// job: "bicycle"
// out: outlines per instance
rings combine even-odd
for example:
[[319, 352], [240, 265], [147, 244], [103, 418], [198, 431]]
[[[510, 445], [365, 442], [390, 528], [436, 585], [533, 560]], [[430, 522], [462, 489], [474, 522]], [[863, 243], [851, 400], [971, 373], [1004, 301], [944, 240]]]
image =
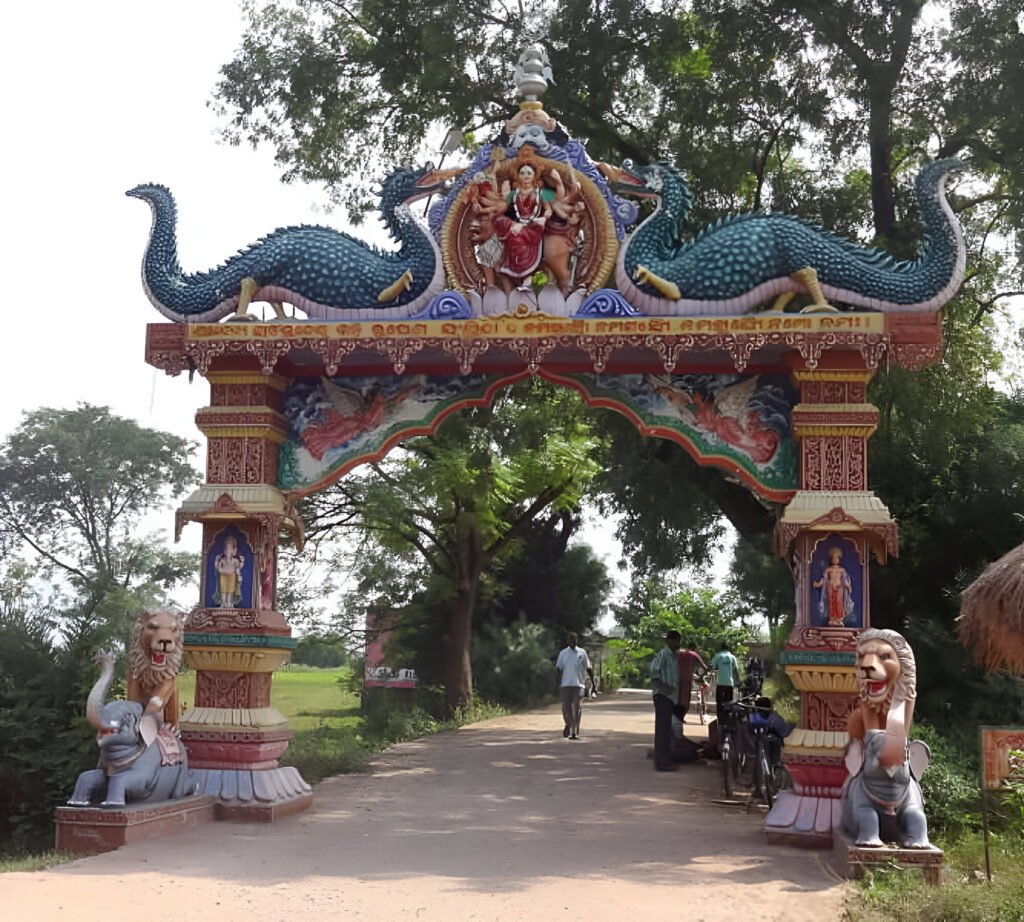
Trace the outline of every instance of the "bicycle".
[[781, 761], [782, 737], [774, 730], [769, 719], [772, 708], [770, 698], [748, 696], [737, 701], [724, 704], [719, 719], [723, 773], [723, 788], [727, 799], [731, 799], [741, 778], [751, 768], [753, 793], [760, 794], [770, 809], [783, 783], [785, 771]]
[[710, 686], [707, 677], [707, 670], [700, 666], [697, 666], [694, 671], [693, 684], [698, 693], [698, 712], [701, 725], [706, 724], [707, 706], [707, 691]]
[[747, 725], [755, 740], [754, 771], [753, 785], [755, 794], [759, 792], [770, 810], [773, 806], [775, 799], [782, 786], [785, 770], [781, 760], [783, 741], [770, 722], [771, 705], [770, 698], [758, 697], [753, 708], [747, 715]]
[[736, 787], [739, 781], [741, 753], [740, 726], [744, 713], [742, 701], [723, 703], [718, 714], [719, 739], [723, 776], [723, 788], [726, 799], [732, 799]]

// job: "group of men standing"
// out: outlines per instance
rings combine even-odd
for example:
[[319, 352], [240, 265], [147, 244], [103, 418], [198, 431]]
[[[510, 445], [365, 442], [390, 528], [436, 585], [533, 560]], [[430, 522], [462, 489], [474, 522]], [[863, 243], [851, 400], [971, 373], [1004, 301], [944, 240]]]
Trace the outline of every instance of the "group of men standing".
[[[672, 721], [673, 715], [683, 722], [690, 706], [693, 677], [697, 665], [709, 669], [696, 650], [696, 645], [690, 642], [685, 650], [681, 650], [681, 634], [675, 630], [669, 630], [665, 637], [665, 645], [654, 657], [650, 669], [655, 715], [654, 765], [656, 771], [674, 771], [679, 767], [672, 759]], [[739, 684], [739, 663], [724, 643], [712, 659], [710, 669], [717, 670], [716, 705], [719, 709], [723, 703], [733, 700], [735, 686]]]
[[[664, 646], [653, 659], [650, 669], [655, 715], [654, 766], [657, 771], [674, 771], [679, 767], [672, 759], [672, 716], [684, 721], [690, 707], [693, 678], [696, 668], [709, 669], [697, 651], [695, 642], [682, 649], [680, 631], [671, 630], [666, 633]], [[564, 727], [562, 736], [573, 741], [579, 738], [583, 696], [588, 674], [593, 681], [592, 666], [585, 650], [578, 646], [576, 633], [568, 633], [566, 647], [561, 650], [556, 661], [556, 668], [560, 674], [560, 694]], [[738, 661], [725, 643], [711, 660], [710, 669], [717, 671], [716, 694], [716, 708], [734, 699], [734, 690], [740, 682]]]

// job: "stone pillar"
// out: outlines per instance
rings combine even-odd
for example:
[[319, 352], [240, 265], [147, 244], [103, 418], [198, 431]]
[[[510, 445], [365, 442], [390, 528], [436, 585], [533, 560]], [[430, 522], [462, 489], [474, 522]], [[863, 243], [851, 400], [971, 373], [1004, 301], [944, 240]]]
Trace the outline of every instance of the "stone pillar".
[[196, 671], [195, 701], [180, 721], [180, 729], [189, 753], [190, 766], [201, 772], [205, 792], [215, 797], [218, 817], [267, 820], [306, 808], [312, 802], [312, 791], [295, 769], [277, 764], [293, 735], [286, 720], [271, 704], [272, 672], [287, 662], [295, 645], [288, 623], [275, 608], [277, 546], [282, 527], [301, 539], [301, 525], [276, 487], [278, 445], [285, 440], [286, 424], [279, 410], [285, 379], [255, 371], [215, 371], [208, 373], [212, 405], [197, 412], [197, 425], [208, 439], [206, 483], [185, 500], [177, 515], [178, 531], [186, 521], [202, 522], [203, 534], [200, 603], [186, 620], [185, 659]]
[[794, 790], [781, 794], [764, 824], [771, 842], [831, 848], [833, 826], [838, 822], [839, 794], [847, 773], [842, 757], [847, 738], [846, 720], [856, 701], [855, 656], [857, 637], [870, 623], [869, 563], [872, 553], [880, 564], [897, 551], [898, 530], [886, 507], [867, 487], [867, 441], [877, 426], [878, 410], [866, 402], [866, 388], [872, 373], [863, 369], [795, 370], [801, 400], [792, 414], [794, 435], [800, 442], [800, 489], [784, 511], [775, 531], [776, 552], [790, 561], [796, 586], [796, 622], [782, 657], [786, 672], [801, 695], [801, 724], [786, 741], [784, 760], [794, 781]]

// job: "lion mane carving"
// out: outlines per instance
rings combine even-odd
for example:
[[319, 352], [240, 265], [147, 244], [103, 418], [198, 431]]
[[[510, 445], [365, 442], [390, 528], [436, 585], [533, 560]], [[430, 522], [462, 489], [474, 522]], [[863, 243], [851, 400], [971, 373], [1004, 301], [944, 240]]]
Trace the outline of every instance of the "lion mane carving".
[[869, 629], [862, 632], [858, 641], [856, 660], [856, 673], [859, 690], [859, 704], [849, 718], [848, 731], [852, 739], [863, 739], [867, 730], [888, 728], [895, 705], [896, 725], [889, 728], [891, 733], [902, 735], [905, 740], [910, 727], [916, 694], [916, 665], [912, 649], [903, 636], [893, 630]]
[[127, 695], [129, 699], [141, 703], [147, 712], [161, 716], [166, 723], [175, 724], [180, 717], [176, 683], [176, 678], [183, 660], [184, 637], [183, 617], [178, 613], [166, 609], [142, 613], [133, 628], [130, 645]]

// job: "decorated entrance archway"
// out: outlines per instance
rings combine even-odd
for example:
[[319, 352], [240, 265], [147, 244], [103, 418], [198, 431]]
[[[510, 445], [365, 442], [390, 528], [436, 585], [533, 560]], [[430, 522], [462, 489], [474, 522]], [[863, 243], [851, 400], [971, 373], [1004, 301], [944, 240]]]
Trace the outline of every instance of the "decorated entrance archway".
[[[758, 215], [727, 221], [686, 242], [680, 237], [690, 194], [678, 171], [663, 164], [614, 168], [590, 160], [584, 146], [542, 108], [546, 62], [540, 48], [529, 48], [515, 69], [520, 109], [465, 169], [396, 171], [382, 188], [382, 215], [402, 247], [387, 255], [327, 228], [293, 228], [275, 232], [211, 273], [183, 276], [177, 264], [173, 201], [162, 186], [132, 190], [154, 207], [154, 228], [143, 267], [147, 293], [170, 322], [148, 326], [146, 361], [170, 374], [199, 373], [211, 383], [211, 404], [196, 415], [207, 442], [206, 482], [178, 510], [178, 526], [197, 520], [204, 527], [201, 602], [188, 618], [185, 650], [198, 675], [195, 706], [179, 722], [194, 768], [203, 769], [224, 813], [271, 817], [309, 804], [309, 786], [277, 765], [291, 735], [285, 719], [270, 706], [271, 676], [294, 646], [286, 619], [275, 607], [277, 543], [283, 530], [303, 540], [295, 502], [412, 435], [429, 433], [460, 407], [488, 402], [497, 389], [533, 374], [573, 388], [590, 404], [623, 412], [643, 433], [676, 441], [700, 464], [718, 467], [779, 508], [775, 548], [794, 570], [797, 619], [785, 652], [785, 666], [802, 695], [802, 720], [785, 749], [796, 790], [779, 800], [766, 822], [771, 837], [817, 844], [830, 842], [844, 769], [845, 722], [856, 695], [854, 656], [857, 635], [870, 624], [869, 561], [897, 553], [897, 525], [868, 487], [867, 444], [879, 414], [866, 400], [867, 383], [883, 362], [914, 370], [938, 358], [941, 347], [940, 307], [954, 294], [963, 273], [963, 244], [942, 192], [950, 162], [927, 165], [918, 180], [918, 197], [929, 240], [919, 260], [901, 265], [783, 215]], [[412, 216], [409, 201], [436, 194], [425, 228]], [[276, 320], [260, 322], [248, 313], [254, 300], [273, 304]], [[637, 197], [655, 198], [658, 207], [637, 228]]]

